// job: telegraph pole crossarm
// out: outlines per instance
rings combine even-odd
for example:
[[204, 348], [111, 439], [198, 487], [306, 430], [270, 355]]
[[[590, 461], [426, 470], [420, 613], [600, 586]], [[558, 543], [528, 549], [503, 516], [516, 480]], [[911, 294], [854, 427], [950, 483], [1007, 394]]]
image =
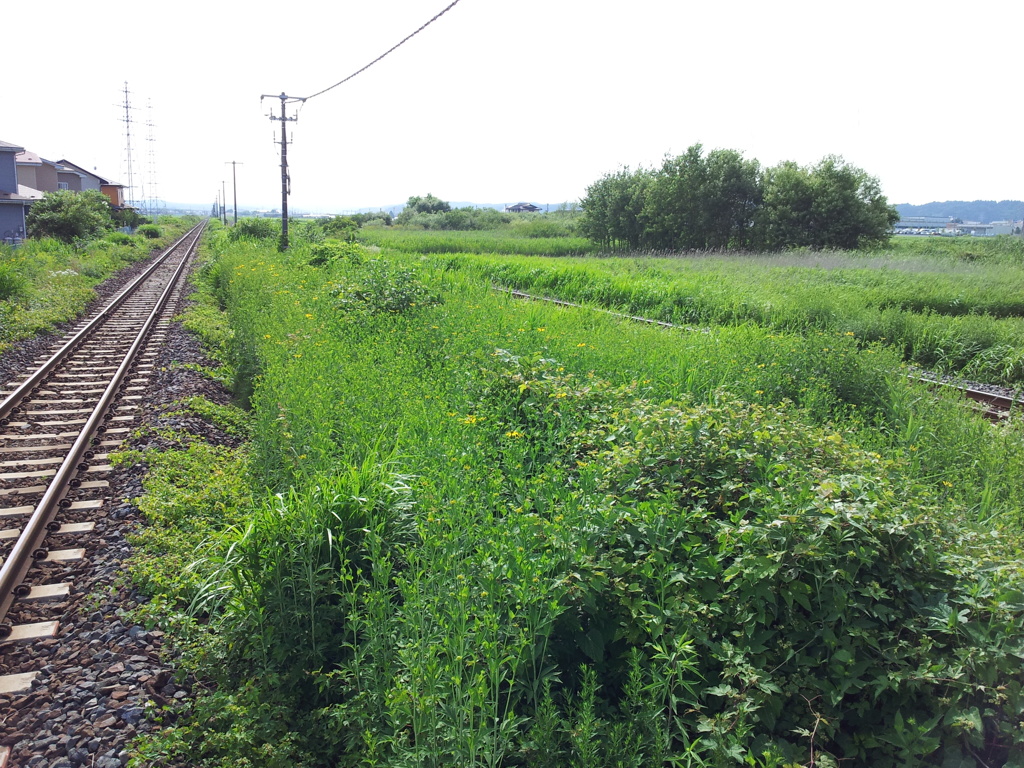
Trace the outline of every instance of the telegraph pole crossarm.
[[286, 109], [288, 103], [305, 102], [305, 97], [289, 97], [283, 92], [279, 95], [262, 94], [260, 98], [279, 98], [281, 102], [280, 116], [269, 115], [271, 121], [281, 122], [281, 172], [282, 194], [282, 230], [279, 250], [283, 251], [288, 249], [288, 209], [289, 179], [287, 159], [287, 123], [296, 121], [298, 116], [288, 117]]

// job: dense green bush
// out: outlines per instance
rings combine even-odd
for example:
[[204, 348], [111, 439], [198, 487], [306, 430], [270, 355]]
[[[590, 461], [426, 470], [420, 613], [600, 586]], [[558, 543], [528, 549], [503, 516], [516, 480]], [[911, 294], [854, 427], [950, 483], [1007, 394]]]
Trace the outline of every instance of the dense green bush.
[[518, 234], [533, 238], [544, 238], [571, 237], [575, 235], [575, 228], [572, 220], [565, 217], [558, 217], [542, 214], [519, 214], [512, 222], [511, 229]]
[[281, 236], [280, 220], [265, 218], [244, 218], [228, 230], [229, 237], [232, 241], [245, 240], [259, 241], [276, 240]]
[[112, 228], [114, 224], [108, 199], [100, 192], [95, 190], [79, 192], [62, 190], [45, 193], [43, 199], [33, 204], [26, 219], [29, 236], [33, 238], [52, 237], [66, 243], [88, 239]]
[[783, 409], [753, 406], [723, 398], [713, 404], [651, 403], [630, 388], [617, 390], [563, 373], [553, 361], [511, 359], [494, 373], [478, 413], [504, 475], [509, 507], [550, 520], [585, 518], [581, 541], [566, 542], [562, 611], [547, 642], [560, 671], [553, 676], [571, 691], [581, 658], [596, 671], [609, 705], [623, 694], [637, 652], [647, 659], [659, 680], [658, 662], [674, 649], [686, 660], [671, 686], [658, 692], [670, 712], [673, 747], [686, 747], [686, 734], [705, 733], [713, 753], [757, 754], [766, 747], [787, 760], [805, 759], [810, 734], [820, 757], [883, 766], [958, 764], [978, 758], [993, 765], [1024, 757], [1022, 654], [1024, 607], [1019, 568], [978, 567], [988, 557], [983, 542], [937, 515], [937, 498], [924, 489], [895, 479], [906, 475], [894, 462], [858, 450], [829, 430], [809, 428]]
[[309, 257], [307, 263], [311, 266], [320, 267], [325, 266], [339, 259], [348, 259], [358, 264], [367, 256], [364, 248], [354, 242], [336, 242], [312, 244], [309, 248]]
[[162, 236], [161, 228], [155, 224], [144, 224], [139, 226], [136, 232], [148, 239], [156, 239]]
[[106, 235], [105, 239], [109, 242], [118, 245], [130, 247], [134, 248], [137, 244], [137, 240], [132, 235], [121, 232], [111, 232]]
[[0, 252], [0, 301], [6, 301], [21, 295], [25, 289], [27, 282], [25, 278], [18, 270], [14, 264], [3, 258], [3, 254]]

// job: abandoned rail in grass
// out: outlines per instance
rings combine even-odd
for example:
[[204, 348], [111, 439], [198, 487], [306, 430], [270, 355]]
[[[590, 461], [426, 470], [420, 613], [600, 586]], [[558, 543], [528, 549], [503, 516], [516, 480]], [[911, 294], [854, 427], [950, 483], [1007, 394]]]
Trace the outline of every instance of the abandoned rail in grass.
[[[908, 375], [912, 381], [950, 390], [972, 403], [977, 403], [975, 407], [982, 411], [986, 417], [995, 421], [1006, 419], [1024, 407], [1024, 402], [1014, 393], [1001, 393], [993, 391], [991, 386], [975, 382], [954, 383], [939, 380], [930, 375], [912, 373]], [[494, 284], [493, 289], [507, 293], [514, 298], [544, 302], [569, 308], [585, 309], [636, 322], [672, 329], [708, 333], [710, 329], [686, 326], [573, 302], [557, 298], [536, 295]]]

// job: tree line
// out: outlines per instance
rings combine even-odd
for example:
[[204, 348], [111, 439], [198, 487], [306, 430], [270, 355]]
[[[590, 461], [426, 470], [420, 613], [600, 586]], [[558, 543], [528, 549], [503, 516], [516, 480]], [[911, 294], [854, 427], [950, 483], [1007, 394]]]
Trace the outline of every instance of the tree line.
[[854, 249], [884, 243], [900, 216], [883, 195], [877, 179], [837, 156], [828, 156], [813, 166], [802, 166], [790, 161], [768, 168], [732, 149], [718, 149], [705, 153], [701, 144], [692, 145], [682, 156], [666, 157], [660, 169], [624, 169], [608, 174], [589, 186], [582, 207], [581, 233], [603, 247], [643, 250], [699, 250], [742, 249], [775, 250], [798, 247], [821, 249]]

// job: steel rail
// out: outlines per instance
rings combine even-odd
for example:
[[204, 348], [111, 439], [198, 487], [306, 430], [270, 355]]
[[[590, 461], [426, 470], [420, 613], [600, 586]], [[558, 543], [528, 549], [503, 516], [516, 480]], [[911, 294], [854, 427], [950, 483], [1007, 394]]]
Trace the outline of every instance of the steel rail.
[[20, 410], [20, 402], [36, 388], [65, 359], [76, 351], [98, 328], [155, 270], [159, 268], [188, 237], [195, 234], [197, 240], [205, 224], [201, 223], [177, 240], [141, 274], [129, 284], [68, 341], [8, 396], [0, 405], [0, 426], [5, 426], [11, 421], [9, 417]]
[[602, 308], [585, 305], [555, 298], [537, 296], [513, 289], [495, 285], [493, 289], [506, 292], [512, 297], [546, 302], [565, 307], [586, 309], [637, 322], [668, 328], [673, 328], [690, 331], [701, 330], [690, 326], [682, 326], [668, 322], [618, 312]]
[[105, 390], [99, 401], [25, 526], [20, 536], [0, 569], [0, 640], [9, 635], [14, 627], [5, 620], [14, 600], [28, 593], [30, 588], [24, 584], [24, 579], [33, 561], [44, 558], [47, 553], [41, 546], [60, 508], [70, 506], [70, 502], [65, 496], [72, 481], [79, 471], [83, 471], [89, 467], [82, 459], [92, 458], [86, 454], [106, 428], [101, 422], [111, 419], [113, 413], [108, 410], [121, 389], [123, 381], [135, 363], [139, 351], [145, 343], [189, 261], [190, 256], [198, 241], [198, 237], [191, 243]]

